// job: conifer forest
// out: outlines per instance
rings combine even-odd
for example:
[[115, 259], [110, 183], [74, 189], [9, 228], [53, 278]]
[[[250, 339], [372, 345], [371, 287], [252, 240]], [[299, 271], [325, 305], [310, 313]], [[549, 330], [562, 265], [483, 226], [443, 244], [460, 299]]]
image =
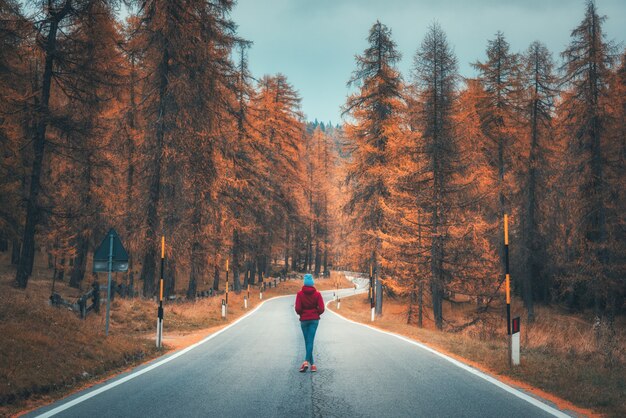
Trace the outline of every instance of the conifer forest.
[[[0, 0], [0, 251], [10, 254], [15, 288], [27, 289], [38, 259], [50, 269], [49, 279], [86, 290], [94, 280], [92, 255], [110, 228], [116, 229], [129, 255], [129, 272], [117, 276], [132, 298], [153, 298], [158, 291], [161, 237], [166, 240], [165, 297], [194, 299], [199, 291], [224, 289], [227, 259], [234, 292], [267, 278], [307, 271], [322, 280], [333, 270], [370, 272], [378, 279], [379, 309], [384, 308], [383, 298], [405, 297], [408, 322], [420, 325], [428, 318], [439, 330], [456, 331], [484, 320], [486, 314], [502, 309], [504, 286], [504, 215], [508, 217], [512, 295], [523, 301], [525, 322], [536, 320], [539, 306], [552, 305], [570, 312], [592, 311], [598, 322], [610, 330], [626, 310], [626, 51], [620, 39], [608, 39], [603, 30], [607, 18], [595, 1], [575, 2], [580, 17], [564, 50], [552, 51], [539, 39], [520, 51], [512, 49], [504, 31], [485, 41], [483, 55], [472, 64], [476, 77], [462, 75], [445, 27], [435, 21], [418, 32], [412, 56], [401, 56], [391, 27], [374, 20], [363, 51], [355, 51], [353, 71], [344, 75], [347, 94], [340, 121], [320, 122], [302, 111], [299, 89], [283, 74], [252, 74], [248, 58], [255, 41], [240, 36], [231, 14], [235, 0], [52, 0], [25, 2]], [[447, 318], [441, 305], [462, 299], [474, 304], [471, 316]], [[400, 59], [412, 62], [410, 72], [399, 71]]]

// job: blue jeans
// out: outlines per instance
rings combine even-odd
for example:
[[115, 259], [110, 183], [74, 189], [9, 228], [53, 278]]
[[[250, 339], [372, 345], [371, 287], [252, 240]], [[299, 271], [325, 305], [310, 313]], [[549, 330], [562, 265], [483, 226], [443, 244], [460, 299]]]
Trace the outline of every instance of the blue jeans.
[[306, 352], [306, 356], [305, 360], [309, 362], [311, 365], [314, 364], [313, 357], [313, 347], [316, 331], [320, 320], [308, 320], [306, 321], [301, 321], [301, 327], [303, 334], [305, 342]]

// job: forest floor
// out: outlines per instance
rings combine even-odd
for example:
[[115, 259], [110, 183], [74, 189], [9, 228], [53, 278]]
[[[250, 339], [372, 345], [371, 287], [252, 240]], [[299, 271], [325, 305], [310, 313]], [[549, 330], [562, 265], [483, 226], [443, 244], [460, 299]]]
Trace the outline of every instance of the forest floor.
[[[244, 290], [239, 294], [229, 292], [229, 309], [227, 321], [221, 318], [221, 301], [223, 294], [194, 301], [175, 301], [164, 304], [164, 349], [158, 350], [155, 346], [156, 310], [157, 306], [154, 300], [116, 298], [111, 305], [110, 336], [105, 338], [105, 305], [103, 301], [99, 314], [89, 314], [86, 320], [80, 320], [77, 314], [65, 308], [52, 307], [49, 303], [51, 284], [45, 272], [38, 271], [29, 282], [27, 290], [16, 289], [12, 285], [14, 271], [5, 268], [0, 273], [0, 376], [0, 416], [8, 416], [35, 408], [97, 383], [154, 358], [192, 344], [221, 328], [244, 314]], [[282, 295], [294, 294], [301, 288], [302, 280], [283, 281], [263, 293], [263, 300]], [[316, 279], [316, 287], [321, 290], [333, 289], [337, 278], [341, 287], [352, 286], [342, 275], [333, 273], [330, 279]], [[84, 293], [61, 282], [55, 285], [55, 291], [68, 300], [74, 300]], [[251, 287], [248, 312], [260, 303], [258, 287]]]
[[[598, 344], [592, 318], [582, 314], [573, 315], [547, 307], [537, 307], [535, 324], [522, 324], [521, 349], [521, 366], [510, 368], [507, 358], [507, 342], [499, 326], [489, 323], [467, 328], [457, 333], [437, 331], [431, 321], [425, 317], [423, 329], [413, 324], [407, 324], [408, 301], [401, 298], [395, 299], [385, 298], [383, 306], [383, 316], [372, 323], [369, 298], [366, 293], [342, 299], [339, 311], [334, 301], [328, 305], [332, 310], [349, 319], [411, 338], [496, 377], [505, 382], [556, 403], [559, 407], [589, 416], [626, 417], [626, 334], [624, 317], [615, 326], [617, 333], [611, 341]], [[444, 310], [444, 319], [461, 319], [471, 310], [471, 306], [456, 306], [446, 303]], [[512, 312], [523, 312], [521, 304], [515, 300]]]

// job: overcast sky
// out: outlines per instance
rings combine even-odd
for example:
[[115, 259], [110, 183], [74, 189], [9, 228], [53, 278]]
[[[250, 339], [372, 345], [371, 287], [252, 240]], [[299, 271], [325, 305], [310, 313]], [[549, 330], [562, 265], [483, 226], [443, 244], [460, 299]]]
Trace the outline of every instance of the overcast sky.
[[[250, 69], [256, 77], [280, 72], [286, 75], [302, 97], [302, 108], [308, 119], [340, 123], [340, 107], [344, 104], [348, 91], [346, 84], [355, 66], [353, 55], [363, 53], [369, 29], [377, 19], [389, 27], [403, 57], [400, 68], [404, 76], [408, 76], [414, 54], [430, 24], [436, 20], [443, 27], [458, 58], [461, 75], [468, 76], [475, 75], [470, 63], [484, 59], [487, 41], [499, 30], [503, 31], [514, 52], [522, 52], [535, 39], [545, 43], [557, 58], [569, 41], [570, 32], [584, 17], [585, 0], [377, 0], [238, 0], [232, 14], [240, 35], [254, 43], [249, 53]], [[608, 16], [604, 29], [607, 36], [623, 46], [626, 39], [626, 0], [597, 0], [596, 5], [600, 13]]]

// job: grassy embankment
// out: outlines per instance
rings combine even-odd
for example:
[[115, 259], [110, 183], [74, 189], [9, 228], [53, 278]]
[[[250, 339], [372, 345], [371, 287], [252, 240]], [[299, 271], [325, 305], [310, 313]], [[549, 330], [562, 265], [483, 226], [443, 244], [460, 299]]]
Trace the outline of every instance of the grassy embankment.
[[[116, 298], [112, 303], [110, 333], [108, 338], [104, 336], [105, 315], [104, 302], [99, 314], [90, 314], [86, 320], [80, 320], [76, 314], [64, 308], [51, 307], [48, 303], [51, 281], [38, 271], [25, 290], [12, 288], [13, 271], [0, 272], [0, 381], [0, 416], [9, 415], [50, 402], [80, 388], [85, 387], [172, 350], [194, 343], [244, 314], [244, 293], [229, 293], [229, 314], [227, 320], [221, 318], [221, 295], [192, 302], [181, 301], [165, 303], [164, 334], [164, 350], [157, 350], [154, 343], [156, 323], [156, 304], [153, 300]], [[301, 280], [289, 280], [263, 292], [263, 299], [297, 292], [301, 286]], [[68, 300], [75, 300], [82, 292], [58, 282], [54, 289]], [[334, 289], [336, 274], [331, 279], [317, 280], [316, 284], [319, 289]], [[249, 311], [260, 303], [258, 287], [250, 290]], [[345, 287], [349, 282], [341, 282]]]
[[[422, 329], [413, 324], [407, 324], [408, 302], [403, 299], [385, 299], [382, 317], [371, 323], [369, 299], [367, 293], [342, 299], [340, 309], [337, 311], [335, 302], [330, 302], [329, 307], [349, 319], [409, 337], [493, 375], [497, 375], [502, 380], [550, 400], [567, 409], [573, 409], [585, 415], [601, 414], [618, 417], [626, 417], [626, 334], [624, 317], [616, 324], [617, 334], [612, 342], [597, 343], [596, 335], [590, 315], [564, 313], [555, 308], [536, 307], [537, 321], [530, 326], [522, 323], [521, 350], [521, 366], [510, 369], [507, 358], [507, 348], [502, 319], [496, 317], [484, 324], [468, 328], [458, 333], [440, 332], [435, 330], [433, 322], [426, 318]], [[471, 304], [455, 306], [445, 302], [444, 318], [461, 321], [472, 308]], [[514, 301], [512, 311], [523, 318], [524, 309], [519, 301]]]

